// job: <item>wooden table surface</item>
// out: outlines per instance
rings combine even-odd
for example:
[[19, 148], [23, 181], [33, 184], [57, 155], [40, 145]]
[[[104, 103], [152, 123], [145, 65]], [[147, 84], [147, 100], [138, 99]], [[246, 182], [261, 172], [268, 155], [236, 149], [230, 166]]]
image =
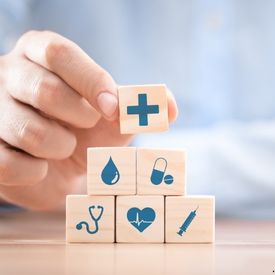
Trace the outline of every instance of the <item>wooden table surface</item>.
[[217, 220], [216, 225], [216, 241], [215, 245], [207, 244], [97, 244], [65, 244], [65, 225], [64, 213], [34, 213], [21, 211], [0, 212], [0, 275], [27, 274], [110, 274], [144, 275], [149, 274], [169, 274], [173, 275], [180, 274], [198, 274], [202, 275], [213, 274], [255, 274], [259, 275], [266, 274], [275, 274], [275, 221]]

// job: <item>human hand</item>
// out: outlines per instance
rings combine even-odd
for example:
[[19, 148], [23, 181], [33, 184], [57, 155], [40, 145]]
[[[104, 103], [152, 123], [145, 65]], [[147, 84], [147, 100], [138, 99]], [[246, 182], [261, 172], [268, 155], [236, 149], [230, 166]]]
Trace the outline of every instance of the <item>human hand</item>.
[[[41, 210], [54, 209], [64, 205], [65, 195], [78, 191], [85, 185], [86, 163], [86, 153], [87, 147], [98, 146], [127, 146], [131, 139], [132, 135], [121, 135], [119, 131], [118, 114], [117, 86], [111, 76], [71, 41], [55, 33], [44, 31], [31, 31], [22, 36], [15, 47], [9, 54], [0, 57], [0, 197], [9, 202], [31, 209]], [[170, 121], [176, 120], [177, 108], [172, 94], [168, 92], [168, 108]]]

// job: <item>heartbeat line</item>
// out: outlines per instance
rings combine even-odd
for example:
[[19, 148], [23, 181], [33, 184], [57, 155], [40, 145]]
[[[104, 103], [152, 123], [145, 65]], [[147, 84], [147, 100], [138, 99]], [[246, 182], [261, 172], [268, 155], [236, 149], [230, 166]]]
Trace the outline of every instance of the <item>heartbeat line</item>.
[[150, 224], [154, 221], [149, 221], [139, 220], [139, 213], [136, 214], [136, 219], [134, 221], [130, 221], [131, 224], [137, 224], [139, 227], [142, 223], [149, 224]]

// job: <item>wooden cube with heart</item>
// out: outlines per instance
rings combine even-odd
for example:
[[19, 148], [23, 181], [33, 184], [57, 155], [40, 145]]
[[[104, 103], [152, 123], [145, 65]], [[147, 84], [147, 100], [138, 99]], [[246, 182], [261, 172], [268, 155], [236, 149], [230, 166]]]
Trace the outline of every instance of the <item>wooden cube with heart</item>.
[[116, 202], [116, 242], [123, 243], [164, 243], [164, 196], [118, 196]]

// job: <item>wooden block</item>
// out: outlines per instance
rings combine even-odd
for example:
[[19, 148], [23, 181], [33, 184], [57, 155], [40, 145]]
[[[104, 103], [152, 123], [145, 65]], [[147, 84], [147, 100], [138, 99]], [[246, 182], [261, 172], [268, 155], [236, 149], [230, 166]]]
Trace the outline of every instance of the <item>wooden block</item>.
[[210, 243], [214, 242], [215, 222], [215, 198], [212, 196], [167, 196], [165, 205], [166, 209], [165, 219], [166, 223], [166, 234], [165, 239], [167, 243]]
[[110, 243], [114, 242], [115, 232], [115, 196], [98, 196], [76, 195], [68, 195], [66, 201], [66, 242], [80, 242], [95, 243], [99, 242]]
[[124, 86], [120, 86], [118, 89], [119, 102], [120, 122], [120, 130], [122, 134], [131, 134], [145, 132], [157, 132], [164, 131], [168, 130], [169, 126], [168, 116], [168, 112], [167, 89], [165, 85], [161, 84], [154, 85], [146, 85]]
[[168, 195], [185, 195], [186, 170], [186, 158], [184, 150], [179, 150], [155, 149], [137, 148], [137, 194]]
[[118, 196], [116, 204], [116, 241], [122, 243], [164, 243], [164, 196]]
[[88, 148], [87, 175], [87, 189], [88, 195], [109, 195], [136, 194], [136, 148], [132, 147], [102, 147], [100, 148]]

